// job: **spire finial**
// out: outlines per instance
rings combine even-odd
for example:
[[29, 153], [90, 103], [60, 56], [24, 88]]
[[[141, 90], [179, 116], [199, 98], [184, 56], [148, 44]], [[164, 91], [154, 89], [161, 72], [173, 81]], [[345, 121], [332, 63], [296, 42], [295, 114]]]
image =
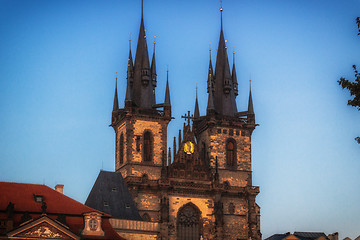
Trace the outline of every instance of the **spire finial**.
[[211, 59], [211, 49], [212, 51], [211, 46], [211, 42], [209, 42], [209, 51], [210, 61]]
[[[233, 64], [235, 64], [235, 49], [233, 49]], [[235, 48], [235, 45], [233, 45], [233, 48]]]
[[198, 91], [197, 80], [196, 83], [196, 98], [198, 98]]
[[141, 18], [143, 18], [143, 0], [141, 0]]
[[223, 9], [222, 4], [222, 0], [220, 0], [220, 5], [221, 19], [221, 31], [223, 29], [223, 25], [222, 16]]
[[131, 32], [129, 32], [129, 49], [131, 49]]

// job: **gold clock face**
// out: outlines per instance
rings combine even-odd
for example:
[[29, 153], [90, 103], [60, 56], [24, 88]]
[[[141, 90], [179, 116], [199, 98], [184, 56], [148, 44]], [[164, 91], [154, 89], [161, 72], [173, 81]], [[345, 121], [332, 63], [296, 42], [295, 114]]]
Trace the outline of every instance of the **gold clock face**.
[[194, 144], [190, 141], [189, 141], [185, 143], [184, 146], [184, 151], [186, 154], [190, 154], [189, 155], [194, 153]]

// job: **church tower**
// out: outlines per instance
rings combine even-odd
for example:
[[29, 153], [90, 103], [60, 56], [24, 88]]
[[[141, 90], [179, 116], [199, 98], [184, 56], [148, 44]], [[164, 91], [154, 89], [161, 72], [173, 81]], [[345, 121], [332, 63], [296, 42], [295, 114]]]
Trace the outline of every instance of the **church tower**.
[[[224, 214], [218, 225], [220, 239], [261, 239], [260, 226], [260, 209], [255, 200], [260, 188], [252, 185], [251, 152], [251, 135], [256, 126], [251, 93], [251, 88], [249, 94], [248, 111], [237, 112], [236, 99], [238, 95], [238, 85], [234, 58], [232, 72], [230, 72], [226, 42], [224, 37], [222, 15], [223, 10], [221, 7], [221, 28], [214, 73], [210, 54], [210, 58], [207, 81], [208, 97], [207, 107], [205, 116], [200, 116], [199, 113], [197, 99], [195, 105], [194, 121], [193, 122], [198, 145], [209, 163], [209, 168], [212, 174], [215, 187], [215, 198], [222, 207]], [[234, 238], [235, 234], [239, 237]]]
[[[124, 104], [124, 108], [119, 109], [119, 105], [116, 85], [115, 92], [111, 125], [115, 131], [116, 137], [115, 171], [121, 173], [127, 185], [138, 208], [140, 214], [143, 218], [158, 219], [158, 214], [153, 211], [150, 207], [140, 203], [144, 196], [150, 197], [141, 186], [146, 183], [147, 184], [155, 183], [160, 179], [163, 162], [166, 161], [167, 141], [167, 126], [171, 119], [171, 109], [169, 85], [167, 80], [164, 103], [158, 104], [156, 102], [155, 89], [157, 85], [157, 79], [155, 55], [155, 41], [151, 65], [149, 60], [146, 35], [143, 14], [143, 5], [142, 3], [140, 28], [134, 63], [133, 62], [130, 43], [127, 72], [127, 79], [126, 94]], [[158, 198], [154, 194], [153, 198]]]
[[[175, 137], [172, 149], [167, 147], [167, 127], [171, 119], [171, 108], [168, 76], [167, 78], [164, 102], [159, 104], [156, 101], [155, 90], [157, 82], [155, 55], [155, 44], [151, 64], [148, 53], [143, 14], [143, 7], [141, 7], [141, 21], [138, 41], [134, 62], [130, 45], [128, 62], [126, 92], [124, 107], [120, 109], [116, 86], [115, 91], [111, 125], [116, 133], [115, 171], [121, 173], [138, 211], [138, 218], [156, 225], [156, 239], [169, 240], [195, 240], [206, 239], [227, 240], [250, 239], [261, 240], [260, 223], [260, 208], [255, 201], [260, 188], [252, 185], [251, 150], [251, 135], [256, 126], [251, 91], [249, 92], [248, 109], [241, 112], [237, 111], [236, 98], [238, 94], [238, 85], [235, 64], [230, 68], [223, 28], [221, 7], [221, 27], [215, 69], [210, 58], [207, 80], [208, 103], [205, 115], [201, 116], [196, 95], [194, 115], [188, 113], [183, 116], [186, 120], [177, 140]], [[147, 234], [145, 228], [143, 234]]]

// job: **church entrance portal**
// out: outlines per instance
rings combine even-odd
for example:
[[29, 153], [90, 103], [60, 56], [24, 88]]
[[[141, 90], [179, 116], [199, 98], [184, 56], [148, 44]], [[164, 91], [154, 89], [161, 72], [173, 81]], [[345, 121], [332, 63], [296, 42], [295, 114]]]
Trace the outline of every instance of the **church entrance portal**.
[[190, 203], [189, 203], [185, 205], [179, 210], [177, 217], [177, 239], [180, 240], [199, 240], [200, 238], [200, 211], [194, 204]]

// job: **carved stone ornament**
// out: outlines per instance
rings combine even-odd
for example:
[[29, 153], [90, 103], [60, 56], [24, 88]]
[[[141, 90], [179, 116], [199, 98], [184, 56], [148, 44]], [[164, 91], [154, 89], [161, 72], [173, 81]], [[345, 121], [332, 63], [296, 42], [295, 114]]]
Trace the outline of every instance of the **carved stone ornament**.
[[47, 223], [42, 223], [42, 224], [31, 229], [20, 235], [22, 235], [27, 237], [46, 238], [67, 238], [69, 237], [65, 235], [60, 232], [55, 228], [50, 225], [46, 224]]
[[199, 220], [199, 216], [198, 214], [192, 206], [186, 206], [186, 207], [182, 209], [182, 210], [179, 214], [179, 223], [184, 225], [189, 226], [196, 224], [198, 224]]

